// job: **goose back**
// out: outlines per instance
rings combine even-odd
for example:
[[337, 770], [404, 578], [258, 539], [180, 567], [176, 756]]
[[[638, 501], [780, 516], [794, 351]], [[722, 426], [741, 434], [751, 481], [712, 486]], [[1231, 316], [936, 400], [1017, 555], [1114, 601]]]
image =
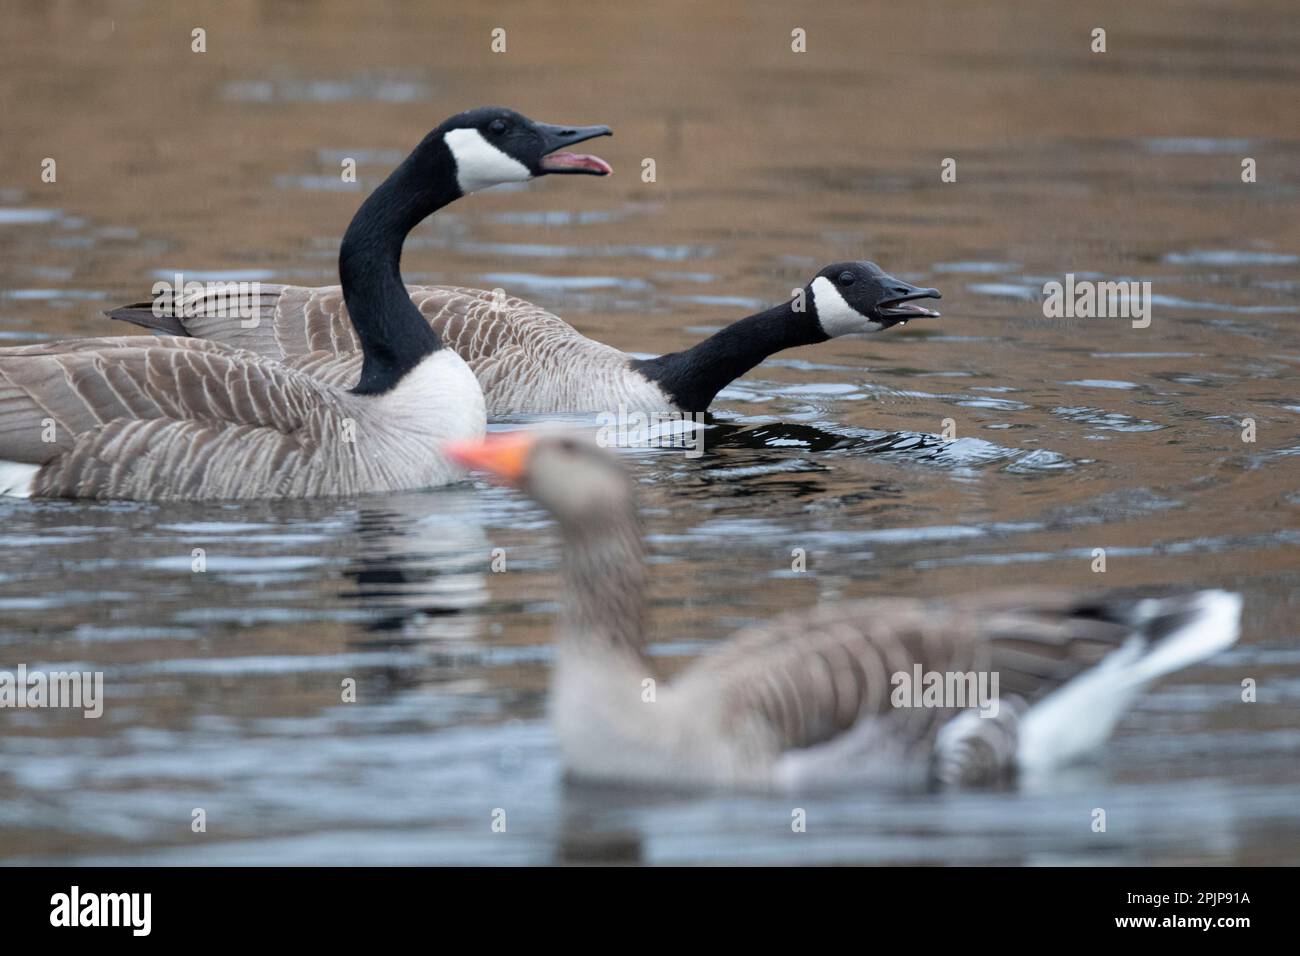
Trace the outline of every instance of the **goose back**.
[[[487, 414], [494, 417], [586, 411], [617, 411], [618, 404], [643, 412], [672, 411], [673, 404], [659, 387], [631, 369], [627, 354], [586, 337], [558, 316], [517, 297], [499, 298], [491, 291], [451, 286], [407, 286], [410, 298], [447, 347], [459, 354], [476, 374], [484, 393]], [[110, 316], [168, 334], [192, 336], [242, 348], [291, 365], [338, 384], [354, 384], [360, 369], [360, 351], [339, 286], [314, 287], [262, 285], [246, 320], [226, 315], [227, 307], [218, 294], [204, 291], [187, 295], [176, 309], [164, 298], [155, 313], [154, 303], [142, 303], [109, 312]]]
[[[739, 632], [720, 649], [686, 670], [674, 684], [679, 709], [712, 714], [700, 743], [728, 756], [734, 777], [784, 787], [876, 774], [894, 781], [988, 784], [1025, 762], [1026, 729], [1036, 704], [1109, 661], [1119, 662], [1100, 698], [1089, 702], [1089, 712], [1071, 718], [1092, 725], [1077, 754], [1058, 744], [1052, 759], [1067, 762], [1105, 738], [1138, 686], [1157, 675], [1130, 665], [1160, 648], [1160, 642], [1201, 613], [1197, 598], [1158, 601], [1065, 592], [1011, 590], [939, 600], [884, 598], [825, 606], [783, 616]], [[897, 706], [895, 674], [912, 675], [918, 666], [926, 673], [999, 676], [997, 713], [981, 718], [970, 706]], [[1235, 640], [1234, 623], [1223, 627], [1220, 640]]]

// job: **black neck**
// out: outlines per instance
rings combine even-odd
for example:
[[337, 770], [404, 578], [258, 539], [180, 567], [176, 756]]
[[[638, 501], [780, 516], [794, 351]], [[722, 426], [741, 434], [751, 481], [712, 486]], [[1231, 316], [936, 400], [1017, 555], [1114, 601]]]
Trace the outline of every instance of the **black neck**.
[[820, 326], [810, 300], [804, 312], [796, 312], [790, 300], [768, 310], [737, 321], [689, 349], [647, 360], [635, 360], [632, 367], [660, 386], [683, 412], [705, 412], [719, 391], [771, 355], [783, 349], [826, 341], [828, 337]]
[[426, 357], [443, 347], [440, 339], [410, 299], [400, 272], [401, 249], [409, 232], [428, 216], [461, 196], [456, 178], [455, 161], [436, 130], [368, 197], [354, 217], [345, 234], [339, 255], [339, 269], [344, 298], [364, 356], [361, 377], [353, 392], [360, 394], [377, 394], [388, 390]]

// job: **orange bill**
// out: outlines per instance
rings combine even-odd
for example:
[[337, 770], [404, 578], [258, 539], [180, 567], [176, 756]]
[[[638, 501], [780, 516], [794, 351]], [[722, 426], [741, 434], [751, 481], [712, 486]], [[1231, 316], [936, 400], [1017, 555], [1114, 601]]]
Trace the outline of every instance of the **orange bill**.
[[535, 441], [535, 435], [525, 430], [487, 434], [482, 440], [451, 443], [446, 448], [447, 455], [464, 467], [484, 471], [506, 483], [517, 484], [522, 480], [529, 453]]

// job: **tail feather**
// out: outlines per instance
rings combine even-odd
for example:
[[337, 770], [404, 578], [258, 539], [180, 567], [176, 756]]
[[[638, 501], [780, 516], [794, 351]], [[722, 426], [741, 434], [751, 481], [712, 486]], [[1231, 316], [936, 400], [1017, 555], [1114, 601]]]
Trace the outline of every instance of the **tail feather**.
[[1242, 601], [1240, 595], [1220, 590], [1207, 590], [1184, 596], [1142, 600], [1115, 613], [1133, 629], [1127, 641], [1103, 660], [1034, 704], [1021, 719], [1017, 761], [1023, 768], [1059, 765], [1076, 759], [1104, 742], [1137, 693], [1157, 678], [1214, 655], [1237, 641]]
[[153, 302], [144, 302], [104, 311], [105, 315], [112, 319], [126, 322], [150, 329], [159, 334], [188, 337], [189, 332], [179, 319], [169, 314], [157, 314]]

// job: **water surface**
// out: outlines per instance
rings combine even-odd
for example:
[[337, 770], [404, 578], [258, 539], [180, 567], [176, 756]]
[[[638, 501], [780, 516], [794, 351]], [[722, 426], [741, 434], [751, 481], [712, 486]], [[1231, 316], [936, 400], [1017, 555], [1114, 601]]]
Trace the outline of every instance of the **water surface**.
[[[1295, 623], [1300, 562], [1300, 333], [1300, 121], [1293, 5], [1189, 3], [973, 6], [951, 0], [894, 6], [741, 4], [436, 11], [403, 3], [186, 5], [12, 3], [0, 41], [0, 342], [113, 333], [97, 310], [143, 297], [159, 275], [332, 282], [338, 240], [359, 199], [438, 120], [460, 108], [498, 101], [545, 120], [613, 124], [618, 135], [597, 145], [617, 170], [611, 180], [559, 177], [462, 201], [415, 232], [403, 260], [409, 280], [505, 287], [560, 312], [589, 335], [642, 355], [676, 349], [805, 283], [825, 262], [870, 257], [905, 279], [942, 288], [944, 319], [778, 355], [721, 395], [706, 457], [631, 451], [653, 552], [655, 651], [671, 668], [697, 657], [737, 627], [791, 608], [874, 595], [943, 595], [1007, 585], [1220, 586], [1246, 595], [1241, 644], [1142, 695], [1100, 760], [1020, 791], [932, 795], [856, 792], [774, 798], [624, 790], [565, 782], [544, 713], [559, 554], [553, 525], [517, 494], [476, 484], [387, 498], [260, 504], [0, 503], [0, 667], [102, 669], [109, 693], [105, 716], [0, 710], [0, 861], [228, 863], [1289, 863], [1300, 859], [1300, 631]], [[1069, 271], [1082, 279], [1151, 281], [1156, 304], [1150, 329], [1111, 319], [1045, 320], [1040, 290]], [[1089, 53], [1090, 28], [1108, 26], [1111, 53]], [[489, 30], [506, 22], [510, 52], [490, 54]], [[809, 54], [789, 53], [791, 27], [808, 29]], [[340, 156], [358, 159], [359, 184], [340, 182]], [[189, 52], [193, 25], [208, 27], [209, 53]], [[39, 181], [43, 156], [58, 159], [58, 182]], [[1242, 157], [1257, 159], [1258, 182], [1240, 182]], [[939, 181], [943, 158], [957, 159], [957, 183]], [[1241, 702], [1242, 679], [1258, 682], [1258, 703]], [[807, 810], [807, 833], [791, 833], [793, 808]], [[640, 180], [644, 157], [657, 159], [658, 182]], [[207, 811], [207, 833], [190, 832], [193, 809]], [[507, 571], [491, 572], [492, 549], [505, 548]], [[357, 703], [340, 701], [345, 678], [357, 681]], [[1091, 831], [1097, 807], [1107, 810], [1107, 833]]]

